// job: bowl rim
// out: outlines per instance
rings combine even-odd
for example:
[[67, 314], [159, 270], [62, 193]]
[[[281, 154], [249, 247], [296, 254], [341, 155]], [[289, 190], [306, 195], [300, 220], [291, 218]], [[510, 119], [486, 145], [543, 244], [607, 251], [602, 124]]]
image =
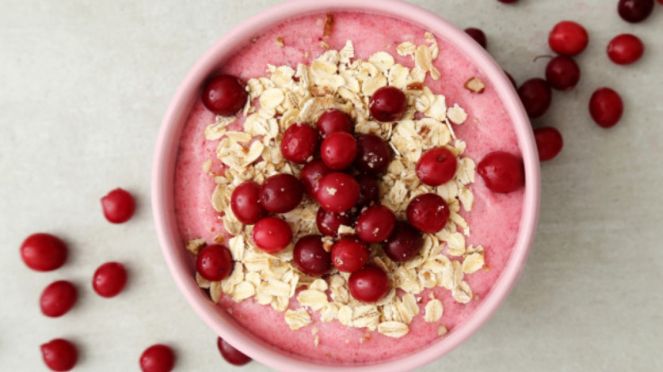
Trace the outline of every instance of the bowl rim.
[[[209, 327], [239, 350], [269, 367], [284, 371], [305, 372], [312, 370], [327, 372], [350, 369], [363, 372], [384, 371], [385, 366], [390, 371], [410, 371], [430, 363], [456, 348], [479, 329], [495, 312], [511, 290], [522, 270], [530, 249], [538, 221], [540, 194], [540, 174], [538, 156], [530, 123], [518, 96], [504, 72], [487, 52], [462, 31], [439, 16], [421, 7], [398, 0], [359, 2], [355, 0], [292, 0], [267, 9], [249, 18], [222, 36], [195, 64], [177, 90], [168, 108], [161, 125], [154, 154], [151, 182], [152, 206], [156, 232], [167, 265], [178, 287], [190, 305]], [[513, 122], [523, 158], [527, 181], [518, 236], [508, 263], [488, 294], [470, 317], [441, 340], [429, 346], [397, 359], [360, 366], [319, 364], [281, 351], [249, 333], [224, 312], [219, 317], [218, 306], [202, 295], [185, 261], [185, 254], [174, 215], [172, 184], [180, 134], [191, 108], [192, 97], [198, 93], [200, 85], [217, 66], [231, 55], [234, 48], [239, 48], [259, 32], [285, 20], [310, 14], [336, 11], [370, 12], [393, 17], [413, 23], [438, 35], [443, 35], [475, 63], [491, 81]]]

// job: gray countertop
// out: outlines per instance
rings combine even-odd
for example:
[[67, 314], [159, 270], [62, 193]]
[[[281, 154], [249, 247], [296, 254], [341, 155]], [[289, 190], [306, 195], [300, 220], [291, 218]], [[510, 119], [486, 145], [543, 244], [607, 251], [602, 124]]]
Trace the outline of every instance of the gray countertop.
[[[231, 371], [217, 353], [214, 333], [194, 314], [172, 281], [157, 244], [149, 206], [150, 166], [159, 123], [177, 86], [197, 59], [217, 38], [249, 16], [280, 1], [274, 0], [197, 0], [97, 1], [3, 0], [0, 15], [0, 235], [0, 371], [43, 371], [39, 345], [55, 337], [70, 337], [82, 347], [77, 371], [136, 371], [139, 354], [152, 343], [167, 342], [177, 349], [179, 371]], [[579, 87], [571, 93], [556, 93], [551, 111], [534, 124], [559, 127], [567, 143], [560, 157], [542, 165], [542, 212], [537, 237], [521, 280], [492, 320], [461, 347], [421, 371], [663, 371], [663, 292], [659, 286], [663, 281], [663, 167], [663, 6], [657, 5], [654, 13], [644, 24], [630, 25], [618, 18], [615, 0], [522, 0], [514, 7], [491, 0], [420, 0], [415, 2], [463, 27], [478, 26], [488, 34], [490, 52], [519, 82], [543, 74], [546, 60], [532, 61], [537, 55], [548, 54], [547, 33], [556, 22], [565, 19], [577, 20], [588, 28], [591, 40], [588, 50], [578, 58], [583, 74]], [[55, 232], [69, 241], [71, 257], [63, 269], [48, 273], [31, 272], [21, 262], [17, 249], [26, 236], [37, 231]], [[71, 279], [80, 286], [80, 301], [70, 314], [54, 320], [41, 316], [37, 301], [42, 288], [55, 279]], [[627, 109], [619, 126], [606, 131], [593, 124], [587, 110], [589, 95], [599, 86], [610, 86], [621, 92]], [[109, 260], [125, 261], [131, 277], [124, 294], [112, 300], [99, 298], [90, 289], [90, 276], [98, 265]], [[117, 226], [104, 222], [98, 198], [119, 185], [138, 196], [138, 213], [130, 223]], [[647, 46], [646, 57], [631, 67], [617, 67], [606, 58], [605, 47], [612, 36], [626, 32], [638, 34]], [[241, 370], [252, 372], [269, 370], [256, 362]]]

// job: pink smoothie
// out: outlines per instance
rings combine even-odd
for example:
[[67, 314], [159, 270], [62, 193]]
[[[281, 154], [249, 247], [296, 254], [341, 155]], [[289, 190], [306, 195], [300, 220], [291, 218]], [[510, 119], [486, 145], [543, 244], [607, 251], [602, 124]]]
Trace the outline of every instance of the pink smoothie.
[[[466, 277], [476, 297], [466, 305], [454, 302], [450, 292], [442, 288], [435, 288], [435, 296], [443, 301], [444, 313], [440, 323], [430, 324], [423, 321], [424, 307], [428, 300], [428, 292], [421, 293], [421, 312], [410, 325], [410, 333], [396, 340], [371, 331], [369, 340], [359, 341], [367, 333], [365, 329], [348, 328], [335, 321], [326, 324], [320, 321], [318, 312], [312, 312], [313, 324], [293, 332], [284, 321], [284, 314], [249, 299], [237, 304], [227, 297], [221, 299], [219, 306], [228, 309], [237, 322], [259, 337], [281, 349], [304, 358], [325, 362], [349, 364], [377, 362], [409, 354], [439, 340], [438, 327], [443, 324], [451, 332], [469, 317], [489, 292], [508, 261], [518, 233], [523, 202], [523, 190], [509, 194], [494, 194], [486, 188], [478, 174], [472, 187], [475, 198], [474, 208], [469, 214], [462, 212], [472, 231], [466, 243], [485, 247], [486, 268]], [[468, 143], [464, 156], [472, 158], [477, 164], [488, 152], [499, 150], [520, 154], [514, 129], [500, 99], [483, 73], [442, 35], [436, 35], [440, 48], [440, 55], [435, 64], [443, 77], [435, 82], [428, 76], [425, 83], [435, 94], [445, 94], [448, 106], [458, 103], [470, 115], [464, 125], [454, 126], [457, 136]], [[209, 202], [215, 186], [212, 177], [202, 171], [201, 164], [214, 156], [218, 141], [207, 141], [203, 134], [205, 127], [216, 120], [199, 100], [194, 106], [181, 136], [175, 179], [175, 203], [179, 229], [184, 242], [194, 238], [203, 238], [210, 242], [214, 236], [223, 230], [221, 221]], [[244, 80], [265, 76], [267, 64], [296, 67], [297, 63], [308, 63], [325, 51], [320, 45], [325, 15], [314, 15], [289, 21], [260, 35], [223, 66], [222, 72], [238, 76]], [[397, 63], [414, 68], [412, 58], [397, 55], [396, 47], [407, 40], [417, 45], [425, 44], [423, 29], [412, 24], [388, 17], [359, 13], [334, 13], [335, 24], [332, 35], [324, 41], [333, 49], [340, 50], [349, 39], [355, 44], [355, 58], [367, 59], [374, 52], [385, 51], [393, 55]], [[473, 94], [464, 88], [464, 83], [473, 76], [480, 77], [487, 86], [484, 94]], [[215, 158], [212, 171], [221, 172], [221, 163]], [[275, 41], [278, 36], [283, 39], [286, 47], [280, 47]], [[299, 305], [294, 297], [289, 307], [296, 309]], [[236, 124], [239, 128], [244, 120], [241, 116]], [[313, 343], [317, 334], [319, 345]]]

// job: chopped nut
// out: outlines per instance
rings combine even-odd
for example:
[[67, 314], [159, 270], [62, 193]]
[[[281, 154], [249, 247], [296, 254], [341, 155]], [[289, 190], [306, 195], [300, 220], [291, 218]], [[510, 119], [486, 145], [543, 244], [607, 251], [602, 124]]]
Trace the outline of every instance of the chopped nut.
[[334, 19], [332, 15], [331, 14], [327, 14], [325, 20], [323, 34], [323, 38], [327, 38], [332, 35], [331, 34], [333, 30], [334, 24]]
[[195, 255], [198, 255], [199, 251], [206, 246], [206, 243], [204, 239], [194, 239], [189, 241], [186, 245], [186, 249]]
[[470, 91], [474, 93], [480, 94], [484, 92], [485, 88], [484, 84], [480, 79], [476, 77], [473, 77], [466, 81], [464, 85], [465, 88]]

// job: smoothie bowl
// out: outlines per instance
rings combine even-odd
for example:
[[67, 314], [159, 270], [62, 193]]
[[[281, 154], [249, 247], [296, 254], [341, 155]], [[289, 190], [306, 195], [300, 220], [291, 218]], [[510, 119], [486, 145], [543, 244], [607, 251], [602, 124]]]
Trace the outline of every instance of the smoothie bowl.
[[493, 60], [469, 37], [437, 16], [415, 6], [397, 1], [382, 1], [359, 5], [350, 0], [334, 1], [294, 1], [279, 5], [246, 21], [219, 40], [194, 67], [176, 93], [163, 122], [157, 146], [153, 171], [153, 206], [157, 232], [167, 264], [185, 298], [212, 329], [239, 350], [270, 367], [286, 371], [369, 370], [409, 371], [435, 360], [463, 342], [489, 318], [509, 292], [523, 266], [533, 237], [539, 209], [538, 161], [528, 119], [510, 82]]

